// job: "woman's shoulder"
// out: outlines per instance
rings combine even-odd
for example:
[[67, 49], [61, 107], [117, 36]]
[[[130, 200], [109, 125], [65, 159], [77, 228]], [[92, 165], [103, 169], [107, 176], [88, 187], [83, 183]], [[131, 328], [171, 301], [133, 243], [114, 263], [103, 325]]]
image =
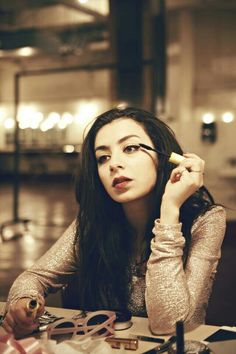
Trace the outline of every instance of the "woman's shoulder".
[[225, 229], [226, 221], [226, 212], [224, 207], [220, 205], [215, 205], [210, 208], [204, 213], [198, 216], [193, 223], [191, 230], [192, 233], [196, 232], [199, 228], [206, 227], [212, 227], [216, 228]]
[[77, 234], [77, 221], [75, 218], [69, 225], [63, 233], [61, 237], [59, 238], [60, 242], [68, 242], [70, 241], [75, 242]]

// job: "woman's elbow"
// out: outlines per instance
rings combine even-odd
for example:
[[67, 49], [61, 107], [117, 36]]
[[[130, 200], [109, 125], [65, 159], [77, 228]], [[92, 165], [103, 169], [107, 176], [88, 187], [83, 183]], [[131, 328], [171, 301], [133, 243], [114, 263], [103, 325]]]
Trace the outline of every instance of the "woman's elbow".
[[156, 319], [148, 317], [150, 318], [148, 319], [150, 331], [155, 335], [162, 335], [171, 334], [175, 332], [175, 326], [176, 322], [172, 320], [164, 319]]
[[148, 312], [149, 324], [150, 329], [153, 334], [171, 334], [175, 332], [176, 326], [176, 322], [179, 321], [188, 322], [189, 317], [193, 317], [190, 314], [189, 310], [189, 306], [184, 306], [180, 307], [176, 306], [177, 307], [169, 307], [155, 313], [154, 311], [150, 311]]
[[151, 332], [156, 335], [167, 335], [175, 333], [176, 329], [176, 322], [181, 321], [183, 321], [185, 330], [190, 331], [194, 329], [204, 322], [205, 321], [200, 321], [195, 318], [194, 316], [190, 318], [187, 317], [189, 316], [180, 316], [182, 317], [168, 318], [155, 318], [149, 317], [148, 321], [149, 323], [149, 327]]

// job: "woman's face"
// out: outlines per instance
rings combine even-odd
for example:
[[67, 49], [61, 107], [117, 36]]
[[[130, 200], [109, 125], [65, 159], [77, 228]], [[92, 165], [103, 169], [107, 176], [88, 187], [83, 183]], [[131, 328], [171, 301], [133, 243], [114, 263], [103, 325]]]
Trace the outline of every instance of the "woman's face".
[[105, 125], [98, 132], [95, 141], [95, 153], [97, 161], [98, 173], [101, 181], [105, 189], [112, 199], [120, 203], [125, 203], [137, 200], [148, 198], [155, 185], [157, 177], [157, 166], [158, 164], [156, 152], [148, 151], [139, 147], [138, 143], [143, 143], [153, 147], [153, 143], [141, 124], [130, 118], [119, 118]]

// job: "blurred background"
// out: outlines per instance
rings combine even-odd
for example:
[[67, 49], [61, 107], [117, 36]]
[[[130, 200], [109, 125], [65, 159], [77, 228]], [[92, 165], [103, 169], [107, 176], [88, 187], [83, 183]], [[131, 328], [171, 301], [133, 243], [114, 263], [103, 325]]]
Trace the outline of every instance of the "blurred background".
[[[77, 171], [77, 162], [84, 133], [89, 125], [97, 115], [118, 105], [129, 105], [141, 107], [157, 114], [173, 129], [184, 150], [198, 153], [206, 162], [205, 183], [219, 204], [223, 204], [227, 209], [227, 231], [222, 250], [222, 256], [208, 311], [207, 322], [214, 324], [236, 324], [236, 294], [234, 269], [236, 265], [236, 153], [236, 116], [236, 0], [57, 0], [0, 0], [0, 300], [5, 302], [12, 280], [44, 253], [76, 216], [77, 210], [74, 195], [74, 176]], [[48, 298], [48, 305], [61, 306], [61, 297], [59, 293]]]

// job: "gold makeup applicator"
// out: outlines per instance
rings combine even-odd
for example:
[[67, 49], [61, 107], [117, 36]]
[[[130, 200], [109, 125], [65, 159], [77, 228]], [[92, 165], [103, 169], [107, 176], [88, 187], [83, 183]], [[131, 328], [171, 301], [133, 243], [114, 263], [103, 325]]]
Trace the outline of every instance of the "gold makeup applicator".
[[147, 150], [150, 150], [156, 152], [165, 156], [168, 157], [168, 161], [172, 163], [177, 165], [182, 161], [186, 158], [185, 157], [179, 154], [172, 152], [170, 155], [153, 148], [145, 144], [140, 143], [139, 146]]
[[28, 317], [29, 316], [35, 317], [38, 309], [39, 308], [39, 304], [37, 300], [35, 299], [30, 299], [27, 303], [26, 305]]

